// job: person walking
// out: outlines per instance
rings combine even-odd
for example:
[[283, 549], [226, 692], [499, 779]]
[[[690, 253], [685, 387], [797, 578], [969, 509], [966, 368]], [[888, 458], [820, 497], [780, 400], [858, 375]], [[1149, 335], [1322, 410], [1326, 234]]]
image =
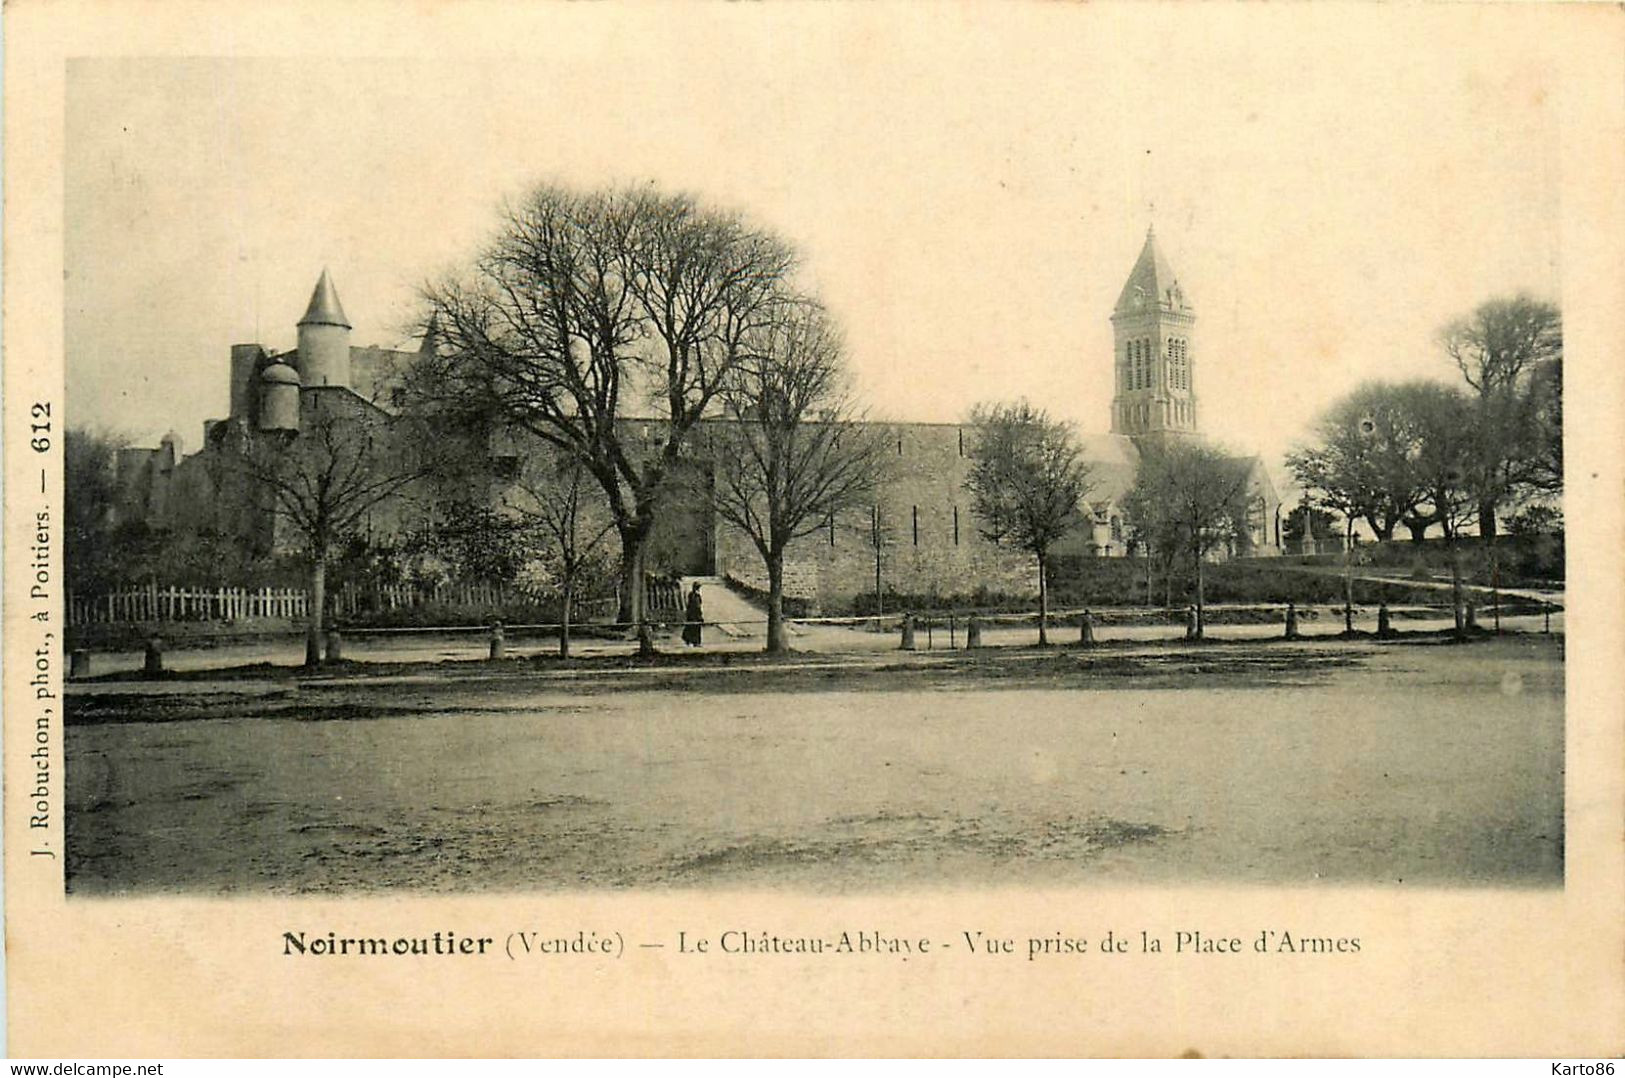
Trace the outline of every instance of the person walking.
[[685, 620], [682, 636], [685, 645], [698, 647], [702, 644], [703, 609], [700, 586], [697, 582], [692, 587], [686, 601]]

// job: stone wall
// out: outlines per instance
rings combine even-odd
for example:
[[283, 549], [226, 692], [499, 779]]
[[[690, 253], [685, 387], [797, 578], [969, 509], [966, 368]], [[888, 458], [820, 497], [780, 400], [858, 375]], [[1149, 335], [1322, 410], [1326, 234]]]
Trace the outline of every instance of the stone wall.
[[[793, 544], [786, 561], [786, 592], [793, 597], [809, 599], [824, 611], [843, 609], [857, 597], [874, 594], [876, 571], [876, 513], [878, 520], [881, 591], [904, 594], [971, 595], [981, 588], [990, 592], [1037, 595], [1037, 572], [1030, 555], [990, 543], [979, 532], [963, 482], [970, 461], [963, 455], [969, 431], [952, 424], [902, 424], [893, 426], [885, 476], [875, 505], [848, 511]], [[760, 555], [748, 538], [724, 525], [717, 534], [717, 572], [765, 589], [767, 575]]]

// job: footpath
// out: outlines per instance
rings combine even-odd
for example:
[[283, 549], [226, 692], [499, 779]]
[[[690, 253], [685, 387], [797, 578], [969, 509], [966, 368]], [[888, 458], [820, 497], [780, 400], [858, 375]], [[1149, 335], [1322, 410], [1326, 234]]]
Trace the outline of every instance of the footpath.
[[[1487, 585], [1463, 582], [1462, 590], [1477, 599], [1487, 597], [1497, 592], [1505, 599], [1519, 599], [1562, 607], [1566, 592], [1561, 588], [1547, 589], [1511, 586], [1492, 587]], [[1356, 567], [1351, 575], [1354, 580], [1450, 593], [1454, 587], [1449, 580], [1418, 579], [1389, 573], [1374, 572]], [[1304, 573], [1343, 580], [1345, 576], [1345, 569], [1335, 566], [1301, 565], [1283, 564], [1275, 567], [1283, 571]]]

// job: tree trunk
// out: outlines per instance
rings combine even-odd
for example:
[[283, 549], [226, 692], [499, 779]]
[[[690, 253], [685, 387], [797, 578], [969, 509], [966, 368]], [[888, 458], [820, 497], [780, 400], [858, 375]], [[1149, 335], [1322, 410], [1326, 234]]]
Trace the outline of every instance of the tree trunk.
[[874, 573], [875, 613], [877, 617], [883, 614], [882, 581], [882, 559], [880, 541], [877, 531], [875, 542], [875, 560]]
[[307, 625], [305, 666], [312, 668], [320, 665], [326, 585], [326, 550], [319, 547], [312, 556], [309, 602], [307, 613]]
[[1352, 556], [1353, 516], [1347, 516], [1346, 521], [1345, 546], [1344, 550], [1345, 572], [1345, 609], [1344, 613], [1345, 627], [1345, 632], [1352, 634], [1353, 630], [1352, 610], [1353, 590], [1352, 563]]
[[619, 570], [619, 585], [617, 622], [628, 626], [637, 624], [641, 617], [644, 593], [641, 568], [642, 554], [642, 543], [629, 529], [621, 529], [620, 534], [622, 554]]
[[1452, 597], [1454, 628], [1455, 635], [1459, 638], [1465, 638], [1465, 622], [1463, 604], [1461, 571], [1456, 537], [1447, 531], [1446, 539], [1448, 546], [1452, 585]]
[[573, 578], [567, 577], [565, 581], [563, 590], [559, 647], [559, 658], [564, 659], [569, 659], [570, 633], [573, 599]]
[[1431, 522], [1406, 521], [1405, 525], [1410, 532], [1412, 543], [1419, 546], [1424, 544], [1427, 530]]
[[653, 529], [654, 519], [652, 508], [640, 505], [635, 516], [623, 523], [617, 523], [616, 528], [621, 543], [620, 590], [617, 620], [624, 625], [635, 625], [646, 619], [646, 593], [644, 585], [646, 565], [646, 548]]
[[638, 644], [638, 654], [645, 657], [653, 655], [655, 651], [648, 621], [645, 563], [646, 547], [653, 517], [645, 519], [640, 513], [639, 522], [618, 529], [622, 546], [618, 623], [635, 627]]
[[1037, 557], [1039, 576], [1039, 646], [1048, 646], [1047, 625], [1047, 577], [1045, 557], [1040, 553]]
[[783, 608], [783, 551], [768, 553], [766, 558], [768, 577], [768, 622], [765, 652], [779, 654], [787, 650], [784, 635]]
[[1198, 549], [1195, 553], [1196, 590], [1196, 639], [1202, 639], [1205, 631], [1205, 578], [1202, 555]]
[[648, 618], [649, 614], [647, 599], [645, 561], [645, 543], [640, 539], [634, 561], [636, 592], [635, 612], [637, 631], [637, 652], [640, 657], [648, 657], [655, 654], [651, 628]]
[[1498, 503], [1493, 500], [1480, 501], [1478, 509], [1478, 527], [1479, 535], [1487, 541], [1492, 541], [1498, 535], [1497, 507]]

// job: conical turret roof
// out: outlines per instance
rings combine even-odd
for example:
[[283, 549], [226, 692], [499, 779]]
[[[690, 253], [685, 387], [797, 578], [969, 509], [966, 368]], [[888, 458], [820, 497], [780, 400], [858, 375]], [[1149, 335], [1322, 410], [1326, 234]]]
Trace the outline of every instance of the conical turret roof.
[[440, 342], [440, 333], [438, 317], [438, 313], [431, 313], [420, 344], [419, 353], [423, 355], [434, 355]]
[[352, 328], [345, 315], [327, 269], [324, 267], [313, 293], [306, 312], [298, 325], [323, 324], [339, 326], [347, 329]]
[[1144, 244], [1113, 311], [1120, 314], [1130, 313], [1151, 305], [1163, 305], [1177, 309], [1186, 306], [1176, 275], [1156, 243], [1154, 229], [1148, 228]]

